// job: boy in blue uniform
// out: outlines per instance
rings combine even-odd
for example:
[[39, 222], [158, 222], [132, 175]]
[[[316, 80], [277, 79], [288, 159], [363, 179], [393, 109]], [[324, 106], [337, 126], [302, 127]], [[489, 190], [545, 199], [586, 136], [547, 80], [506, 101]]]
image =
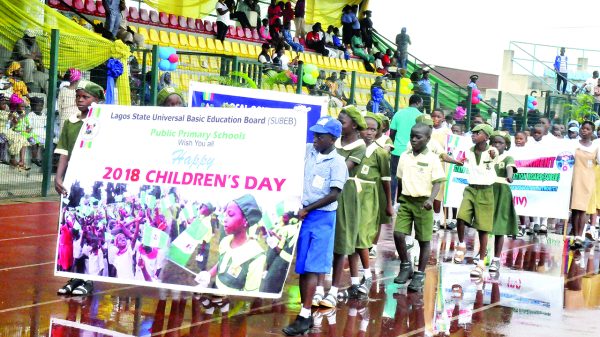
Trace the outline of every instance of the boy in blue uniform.
[[312, 300], [315, 293], [318, 275], [330, 272], [332, 265], [332, 261], [336, 218], [337, 198], [348, 178], [348, 172], [344, 158], [337, 153], [334, 146], [336, 139], [340, 137], [342, 128], [341, 122], [328, 116], [320, 118], [310, 129], [314, 134], [313, 144], [307, 144], [305, 159], [304, 187], [302, 201], [303, 208], [299, 210], [298, 215], [299, 219], [303, 220], [297, 242], [296, 273], [300, 274], [300, 290], [302, 305], [302, 309], [294, 322], [282, 330], [288, 336], [302, 335], [309, 331], [313, 324], [311, 313]]

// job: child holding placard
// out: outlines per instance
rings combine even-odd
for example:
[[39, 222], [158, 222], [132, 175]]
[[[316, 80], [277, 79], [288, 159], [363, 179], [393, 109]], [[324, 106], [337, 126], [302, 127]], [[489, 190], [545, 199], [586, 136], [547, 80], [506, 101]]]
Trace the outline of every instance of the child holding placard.
[[[78, 135], [90, 108], [95, 103], [103, 102], [105, 97], [103, 88], [97, 84], [89, 81], [81, 80], [78, 85], [76, 92], [76, 103], [80, 113], [78, 116], [72, 116], [65, 122], [59, 138], [59, 141], [54, 152], [60, 155], [55, 180], [55, 190], [61, 195], [66, 196], [68, 192], [63, 185], [63, 180], [67, 169], [68, 163], [77, 139]], [[93, 290], [93, 285], [92, 281], [86, 281], [79, 279], [70, 279], [63, 287], [58, 290], [58, 294], [63, 295], [89, 295]]]
[[464, 165], [469, 170], [468, 184], [465, 188], [462, 201], [457, 216], [457, 228], [459, 241], [453, 259], [455, 263], [461, 264], [465, 258], [466, 246], [464, 241], [465, 231], [465, 224], [477, 229], [480, 243], [479, 254], [479, 261], [470, 274], [472, 278], [482, 278], [484, 270], [484, 260], [486, 255], [488, 234], [493, 228], [494, 206], [494, 194], [492, 186], [495, 182], [497, 177], [494, 167], [497, 162], [498, 152], [495, 148], [489, 146], [488, 141], [494, 129], [488, 124], [479, 124], [473, 128], [471, 137], [475, 146], [467, 151]]

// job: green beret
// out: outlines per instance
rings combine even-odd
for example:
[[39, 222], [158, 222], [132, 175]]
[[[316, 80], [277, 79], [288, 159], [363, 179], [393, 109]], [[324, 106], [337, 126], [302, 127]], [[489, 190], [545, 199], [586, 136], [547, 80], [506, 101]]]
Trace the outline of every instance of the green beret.
[[390, 119], [384, 114], [378, 114], [378, 115], [381, 119], [382, 123], [388, 122], [387, 123], [389, 124], [390, 123]]
[[241, 210], [249, 226], [251, 226], [259, 222], [262, 218], [262, 213], [254, 197], [249, 194], [247, 194], [237, 199], [233, 200]]
[[162, 106], [164, 104], [168, 97], [174, 94], [179, 96], [180, 97], [183, 104], [185, 107], [185, 101], [183, 95], [183, 93], [179, 90], [175, 88], [171, 87], [166, 87], [164, 88], [158, 92], [157, 97], [157, 102], [158, 106]]
[[102, 101], [106, 100], [105, 99], [104, 89], [99, 85], [93, 82], [85, 80], [80, 80], [77, 87], [77, 90], [83, 90]]
[[366, 129], [366, 123], [364, 119], [364, 113], [355, 106], [353, 105], [348, 105], [343, 108], [341, 112], [347, 114], [357, 125], [359, 130], [363, 130]]
[[493, 132], [493, 128], [489, 125], [484, 123], [476, 126], [472, 129], [472, 132], [482, 131], [488, 135], [489, 138]]
[[422, 123], [424, 124], [432, 127], [433, 125], [433, 121], [430, 115], [425, 113], [424, 113], [420, 115], [415, 119], [416, 124], [417, 123]]
[[511, 137], [509, 133], [505, 131], [493, 131], [489, 138], [492, 138], [498, 136], [504, 138], [504, 139], [506, 143], [506, 150], [509, 150], [511, 146]]
[[365, 118], [369, 118], [374, 119], [377, 123], [379, 128], [380, 127], [382, 126], [382, 121], [381, 116], [383, 115], [379, 114], [376, 114], [371, 112], [367, 112], [365, 116]]

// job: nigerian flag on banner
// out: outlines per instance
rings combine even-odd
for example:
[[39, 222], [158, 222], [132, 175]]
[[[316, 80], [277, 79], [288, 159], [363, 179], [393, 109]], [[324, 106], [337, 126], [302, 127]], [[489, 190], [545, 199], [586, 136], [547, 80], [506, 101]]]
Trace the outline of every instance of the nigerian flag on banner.
[[163, 249], [167, 247], [168, 243], [169, 236], [163, 231], [157, 228], [153, 227], [149, 225], [144, 226], [142, 242], [143, 246], [148, 246], [154, 248], [158, 248]]
[[[198, 245], [205, 236], [211, 231], [210, 218], [201, 219], [196, 219], [172, 242], [169, 253], [169, 259], [173, 262], [181, 266], [185, 266]], [[201, 221], [207, 219], [209, 221]]]

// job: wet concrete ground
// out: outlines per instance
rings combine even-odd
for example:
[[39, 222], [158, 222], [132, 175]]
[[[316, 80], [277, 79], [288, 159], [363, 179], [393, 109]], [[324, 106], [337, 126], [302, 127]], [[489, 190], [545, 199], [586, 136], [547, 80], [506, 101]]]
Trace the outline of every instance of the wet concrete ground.
[[[392, 283], [400, 264], [395, 256], [390, 226], [384, 226], [379, 244], [377, 259], [371, 261], [375, 279], [368, 300], [341, 302], [335, 310], [318, 310], [313, 313], [315, 324], [310, 336], [440, 336], [444, 334], [455, 336], [597, 336], [600, 328], [600, 286], [598, 245], [580, 253], [567, 250], [562, 235], [529, 236], [516, 240], [506, 239], [503, 250], [501, 271], [497, 278], [486, 273], [484, 280], [470, 280], [472, 254], [468, 253], [463, 266], [451, 263], [456, 233], [442, 230], [435, 235], [423, 294], [406, 292], [406, 285], [400, 286]], [[292, 322], [300, 309], [297, 277], [293, 272], [289, 275], [282, 299], [274, 300], [232, 297], [221, 303], [213, 303], [204, 296], [132, 286], [109, 284], [96, 282], [95, 295], [83, 298], [66, 298], [57, 296], [56, 291], [66, 280], [53, 275], [56, 241], [57, 201], [0, 205], [0, 336], [261, 336], [281, 335], [281, 328]], [[467, 246], [471, 252], [475, 244], [473, 235], [468, 235]]]

